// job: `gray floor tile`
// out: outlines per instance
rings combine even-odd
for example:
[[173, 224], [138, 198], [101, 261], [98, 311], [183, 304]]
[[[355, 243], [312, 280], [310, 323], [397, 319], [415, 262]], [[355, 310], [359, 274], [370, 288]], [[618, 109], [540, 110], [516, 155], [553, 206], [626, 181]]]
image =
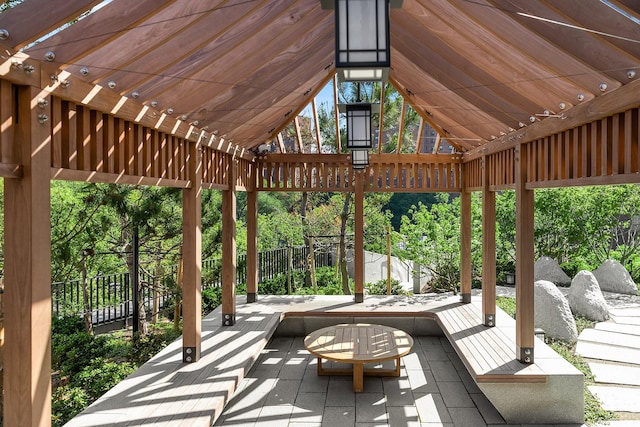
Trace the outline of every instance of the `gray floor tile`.
[[323, 415], [322, 426], [325, 427], [353, 427], [355, 424], [355, 406], [351, 406], [341, 407], [325, 407], [324, 416]]
[[503, 424], [506, 422], [503, 418], [495, 408], [485, 396], [484, 394], [480, 393], [474, 393], [469, 395], [475, 404], [484, 420], [488, 424]]
[[355, 395], [353, 392], [351, 377], [347, 380], [331, 377], [328, 386], [326, 406], [348, 406], [355, 407]]
[[264, 404], [270, 406], [292, 404], [294, 403], [300, 386], [301, 381], [297, 380], [286, 380], [278, 379], [268, 396]]
[[392, 377], [390, 378], [384, 378], [382, 382], [384, 394], [386, 395], [387, 401], [387, 406], [390, 407], [414, 405], [412, 389], [408, 377]]
[[394, 426], [420, 427], [420, 423], [418, 413], [416, 408], [413, 404], [409, 406], [400, 407], [388, 407], [387, 409], [388, 413], [389, 425]]
[[456, 382], [450, 381], [452, 382], [440, 382], [437, 384], [445, 404], [449, 409], [454, 408], [475, 408], [475, 404], [469, 396], [466, 389], [461, 381]]
[[421, 423], [451, 423], [452, 421], [441, 395], [437, 393], [430, 393], [428, 394], [414, 394], [416, 407], [420, 418]]
[[315, 369], [307, 369], [304, 374], [300, 387], [299, 392], [327, 392], [328, 384], [331, 377], [325, 376], [318, 376]]
[[380, 422], [384, 423], [388, 422], [386, 410], [386, 399], [383, 393], [369, 393], [365, 392], [356, 394], [356, 423], [376, 423]]
[[457, 373], [455, 367], [451, 361], [430, 361], [429, 364], [432, 372], [436, 381], [460, 381], [460, 378]]
[[429, 370], [420, 371], [418, 370], [413, 371], [408, 371], [408, 377], [413, 393], [438, 393], [439, 391], [433, 373]]
[[326, 393], [304, 393], [298, 393], [291, 416], [291, 420], [298, 423], [307, 422], [321, 423], [322, 421], [325, 405], [326, 397]]
[[455, 427], [486, 427], [486, 424], [480, 414], [478, 410], [474, 407], [475, 408], [449, 408], [449, 412]]

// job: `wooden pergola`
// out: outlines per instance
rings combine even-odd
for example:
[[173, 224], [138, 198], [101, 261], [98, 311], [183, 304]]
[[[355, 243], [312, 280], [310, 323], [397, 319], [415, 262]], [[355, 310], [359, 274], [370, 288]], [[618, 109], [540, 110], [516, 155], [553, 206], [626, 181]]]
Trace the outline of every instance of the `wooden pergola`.
[[196, 362], [200, 355], [201, 191], [216, 188], [223, 192], [223, 324], [235, 323], [235, 207], [237, 190], [248, 193], [247, 300], [255, 302], [257, 290], [257, 191], [351, 191], [355, 199], [355, 302], [363, 300], [363, 198], [366, 191], [452, 192], [461, 193], [461, 290], [463, 302], [471, 298], [471, 192], [483, 192], [483, 316], [488, 327], [495, 315], [495, 191], [516, 190], [516, 280], [517, 288], [516, 353], [522, 362], [533, 361], [533, 224], [535, 188], [640, 183], [639, 119], [640, 89], [640, 10], [635, 0], [404, 0], [401, 8], [391, 10], [391, 67], [389, 82], [441, 139], [456, 147], [453, 154], [428, 153], [392, 154], [372, 153], [370, 166], [361, 172], [352, 170], [348, 153], [321, 154], [319, 136], [317, 153], [256, 154], [259, 146], [274, 140], [293, 122], [299, 132], [298, 114], [309, 104], [334, 76], [334, 15], [317, 0], [150, 0], [133, 2], [126, 0], [28, 0], [0, 14], [0, 171], [5, 187], [5, 317], [4, 370], [5, 425], [14, 426], [50, 425], [51, 395], [50, 348], [51, 305], [50, 270], [50, 183], [51, 179], [183, 188], [184, 247], [183, 360]]

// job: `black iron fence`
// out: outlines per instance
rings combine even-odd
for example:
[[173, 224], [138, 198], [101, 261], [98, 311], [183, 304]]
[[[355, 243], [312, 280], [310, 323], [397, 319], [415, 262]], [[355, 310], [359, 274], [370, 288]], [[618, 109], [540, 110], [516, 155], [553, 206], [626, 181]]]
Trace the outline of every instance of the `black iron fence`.
[[[130, 276], [127, 272], [87, 278], [88, 305], [92, 315], [92, 323], [97, 326], [130, 319], [133, 315], [133, 297]], [[285, 273], [289, 270], [304, 270], [308, 261], [308, 246], [303, 246], [279, 248], [258, 253], [258, 282], [260, 283]], [[171, 304], [172, 296], [177, 280], [177, 269], [174, 268], [162, 277], [156, 277], [146, 272], [141, 271], [138, 276], [142, 286], [142, 297], [147, 313], [151, 314], [154, 308], [154, 295], [159, 310], [167, 307]], [[82, 279], [76, 279], [63, 282], [52, 282], [52, 312], [56, 316], [83, 314], [84, 310]], [[222, 280], [222, 258], [214, 258], [202, 260], [202, 288], [221, 286]], [[327, 250], [315, 250], [314, 257], [316, 267], [335, 266], [335, 247]], [[246, 284], [246, 254], [237, 256], [237, 284]]]

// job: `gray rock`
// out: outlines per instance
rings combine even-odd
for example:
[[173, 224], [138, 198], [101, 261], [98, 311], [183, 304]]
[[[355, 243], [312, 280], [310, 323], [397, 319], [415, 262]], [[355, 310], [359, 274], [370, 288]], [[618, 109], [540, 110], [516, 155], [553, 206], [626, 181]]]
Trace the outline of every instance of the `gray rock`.
[[590, 271], [582, 270], [576, 274], [572, 282], [567, 295], [567, 300], [572, 312], [576, 315], [583, 316], [590, 320], [599, 322], [606, 321], [609, 317], [608, 307], [595, 276]]
[[536, 328], [540, 328], [544, 330], [546, 336], [556, 339], [560, 339], [572, 343], [576, 342], [578, 337], [577, 328], [567, 300], [553, 282], [543, 280], [535, 281], [534, 289], [535, 305], [534, 323]]
[[623, 294], [636, 295], [638, 291], [637, 287], [626, 268], [617, 261], [613, 260], [606, 260], [600, 267], [593, 272], [602, 291], [614, 292]]
[[556, 260], [549, 257], [542, 257], [536, 261], [534, 265], [534, 281], [543, 280], [549, 281], [559, 286], [569, 286], [571, 283], [571, 278], [561, 269]]

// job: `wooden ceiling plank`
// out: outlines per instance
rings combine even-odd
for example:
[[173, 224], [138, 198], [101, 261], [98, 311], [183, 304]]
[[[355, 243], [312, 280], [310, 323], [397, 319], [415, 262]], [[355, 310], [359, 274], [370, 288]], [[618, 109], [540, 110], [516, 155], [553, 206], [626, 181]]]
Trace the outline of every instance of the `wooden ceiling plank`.
[[[292, 93], [278, 101], [278, 104], [286, 106], [291, 109], [291, 113], [286, 117], [279, 111], [265, 109], [260, 113], [252, 115], [251, 122], [246, 121], [242, 124], [229, 129], [235, 141], [243, 146], [252, 147], [258, 145], [266, 140], [272, 139], [274, 135], [286, 128], [291, 122], [293, 117], [301, 113], [308, 104], [309, 100], [317, 95], [335, 75], [335, 69], [322, 70], [316, 75], [309, 79], [309, 82], [317, 82], [314, 90], [300, 101], [300, 95], [296, 93]], [[265, 132], [265, 127], [272, 130]]]
[[[192, 16], [192, 22], [182, 24], [184, 20], [178, 20], [180, 30], [170, 35], [171, 28], [166, 28], [163, 37], [158, 36], [159, 29], [151, 33], [150, 41], [155, 41], [155, 44], [143, 50], [132, 60], [120, 61], [116, 71], [110, 75], [105, 74], [98, 77], [102, 80], [108, 78], [117, 82], [122, 91], [137, 91], [143, 100], [150, 101], [153, 94], [144, 90], [145, 85], [152, 81], [161, 81], [165, 79], [167, 84], [175, 84], [178, 79], [189, 79], [192, 74], [211, 63], [212, 58], [219, 58], [228, 53], [241, 43], [242, 37], [226, 37], [240, 25], [246, 17], [260, 10], [267, 2], [241, 2], [235, 5], [229, 4], [229, 0], [224, 0], [224, 3], [215, 8], [206, 2], [188, 2], [206, 6], [210, 12]], [[104, 55], [100, 50], [85, 59], [89, 63], [98, 63]], [[176, 74], [174, 66], [189, 64], [190, 71]]]
[[[608, 75], [612, 78], [619, 81], [625, 81], [627, 69], [637, 66], [637, 58], [620, 55], [619, 52], [614, 53], [609, 44], [587, 32], [573, 29], [558, 25], [554, 25], [538, 20], [514, 14], [520, 12], [555, 20], [563, 21], [563, 17], [539, 2], [531, 2], [519, 3], [508, 0], [490, 0], [493, 6], [511, 11], [511, 16], [519, 23], [540, 36], [545, 38], [573, 56], [581, 60], [592, 67]], [[597, 88], [590, 88], [595, 93], [599, 92]]]
[[[421, 13], [418, 17], [430, 31], [454, 47], [459, 53], [467, 57], [478, 67], [518, 91], [539, 96], [541, 105], [545, 108], [554, 110], [559, 103], [575, 97], [583, 89], [558, 76], [543, 63], [528, 57], [520, 51], [490, 35], [487, 30], [471, 21], [451, 7], [447, 0], [435, 0], [431, 1], [417, 0], [402, 6], [406, 13]], [[427, 20], [424, 14], [429, 15]]]
[[[160, 102], [174, 105], [177, 110], [192, 113], [193, 118], [206, 121], [205, 115], [215, 115], [223, 120], [226, 115], [231, 114], [240, 106], [248, 103], [260, 96], [275, 97], [282, 91], [289, 91], [292, 84], [304, 81], [304, 70], [315, 70], [324, 66], [324, 62], [330, 62], [334, 46], [328, 42], [333, 33], [332, 22], [326, 19], [318, 22], [316, 13], [308, 13], [299, 20], [300, 27], [284, 27], [279, 23], [285, 20], [290, 20], [290, 13], [282, 17], [266, 28], [266, 33], [259, 32], [244, 45], [245, 53], [235, 61], [225, 58], [220, 58], [219, 62], [226, 64], [223, 69], [216, 63], [212, 64], [221, 77], [210, 76], [211, 81], [217, 81], [206, 85], [217, 95], [212, 96], [202, 93], [202, 82], [180, 84], [181, 88], [180, 92], [174, 91], [158, 98]], [[276, 31], [278, 36], [271, 38], [278, 43], [264, 44], [264, 37]], [[317, 55], [318, 51], [325, 52], [325, 61]], [[300, 34], [302, 27], [306, 33]]]
[[[462, 57], [452, 50], [443, 46], [444, 50], [449, 51], [447, 60], [431, 49], [439, 42], [429, 43], [428, 36], [422, 36], [418, 39], [413, 33], [405, 33], [405, 28], [399, 28], [395, 33], [392, 45], [413, 61], [416, 65], [430, 74], [451, 91], [468, 100], [471, 108], [484, 111], [504, 123], [516, 123], [525, 119], [533, 112], [542, 109], [540, 105], [525, 94], [518, 93], [480, 70], [472, 74], [468, 71], [473, 68], [473, 64], [466, 58]], [[460, 67], [455, 66], [455, 62], [462, 63]], [[479, 74], [484, 74], [483, 78], [479, 80]], [[451, 58], [456, 56], [460, 57], [453, 60]]]
[[51, 0], [29, 0], [16, 5], [0, 14], [0, 28], [5, 29], [9, 32], [9, 37], [5, 42], [10, 45], [13, 50], [18, 50], [24, 47], [78, 17], [103, 0], [56, 0], [55, 7], [52, 7]]
[[[457, 135], [456, 130], [462, 125], [484, 138], [488, 138], [492, 133], [497, 134], [508, 129], [508, 125], [500, 122], [494, 118], [475, 108], [455, 93], [451, 93], [437, 81], [413, 64], [410, 59], [393, 50], [394, 60], [397, 65], [393, 71], [394, 78], [403, 79], [401, 82], [411, 93], [407, 99], [418, 97], [424, 100], [422, 109], [427, 108], [434, 117], [442, 117], [446, 116], [455, 120], [458, 124], [455, 129], [447, 127], [452, 136], [462, 137], [464, 135]], [[416, 87], [421, 87], [428, 88], [428, 93], [414, 93]], [[438, 132], [448, 137], [447, 132]]]
[[[215, 93], [220, 90], [225, 90], [235, 83], [236, 78], [231, 68], [238, 63], [244, 63], [244, 68], [234, 70], [245, 77], [255, 69], [254, 61], [260, 63], [256, 57], [263, 57], [262, 47], [268, 50], [274, 39], [283, 40], [280, 36], [280, 31], [285, 32], [284, 27], [291, 32], [292, 20], [286, 21], [287, 13], [296, 0], [288, 0], [283, 2], [265, 2], [265, 6], [257, 8], [202, 49], [201, 54], [187, 57], [164, 71], [164, 75], [174, 77], [152, 79], [139, 87], [139, 92], [150, 98], [155, 98], [163, 105], [168, 105], [174, 101], [179, 94], [182, 99], [189, 93], [202, 93], [201, 85], [206, 84], [211, 87], [210, 92]], [[294, 17], [294, 22], [304, 15], [297, 12], [290, 12]], [[272, 29], [268, 32], [264, 32], [267, 27]], [[275, 23], [279, 24], [280, 28], [274, 27]], [[306, 9], [298, 8], [293, 11]], [[258, 33], [262, 37], [255, 37]], [[292, 43], [289, 39], [285, 43]]]
[[[128, 0], [113, 0], [112, 2], [90, 15], [26, 50], [28, 54], [37, 58], [42, 58], [47, 51], [53, 51], [56, 55], [55, 64], [65, 64], [73, 62], [89, 53], [107, 45], [129, 31], [133, 30], [138, 25], [172, 3], [176, 0], [157, 0], [146, 2], [132, 2]], [[119, 50], [128, 50], [118, 46]]]
[[[503, 11], [493, 7], [489, 0], [474, 0], [474, 2], [459, 2], [454, 5], [472, 19], [489, 30], [495, 36], [512, 45], [526, 50], [529, 56], [536, 58], [554, 58], [547, 61], [547, 66], [551, 67], [567, 79], [584, 88], [597, 88], [602, 81], [612, 88], [619, 86], [619, 82], [579, 59], [524, 26]], [[579, 9], [591, 10], [589, 8], [579, 7]], [[572, 104], [578, 102], [572, 98]]]
[[[81, 67], [86, 67], [91, 71], [84, 79], [97, 83], [109, 79], [117, 82], [119, 93], [125, 93], [128, 87], [136, 82], [144, 81], [160, 73], [176, 61], [175, 56], [182, 58], [195, 52], [203, 44], [220, 33], [210, 29], [223, 26], [210, 24], [213, 16], [220, 17], [219, 23], [226, 22], [227, 13], [239, 8], [224, 8], [217, 10], [229, 0], [216, 0], [211, 2], [194, 1], [190, 2], [178, 1], [159, 11], [137, 26], [121, 32], [116, 44], [107, 44], [76, 59], [71, 63], [66, 65], [66, 70], [79, 76]], [[247, 9], [242, 9], [238, 12], [242, 14]], [[123, 44], [128, 49], [122, 49]]]
[[[313, 88], [317, 80], [311, 80], [312, 76], [326, 73], [321, 64], [329, 60], [333, 53], [333, 46], [325, 43], [320, 44], [296, 46], [296, 50], [287, 50], [265, 65], [247, 80], [237, 82], [230, 90], [220, 93], [205, 104], [201, 104], [198, 111], [193, 117], [208, 125], [208, 120], [213, 120], [218, 123], [232, 124], [246, 122], [246, 117], [251, 116], [254, 111], [260, 111], [267, 109], [286, 115], [288, 111], [280, 100], [284, 97], [292, 93], [302, 99], [305, 92]], [[250, 120], [255, 122], [255, 117]]]

